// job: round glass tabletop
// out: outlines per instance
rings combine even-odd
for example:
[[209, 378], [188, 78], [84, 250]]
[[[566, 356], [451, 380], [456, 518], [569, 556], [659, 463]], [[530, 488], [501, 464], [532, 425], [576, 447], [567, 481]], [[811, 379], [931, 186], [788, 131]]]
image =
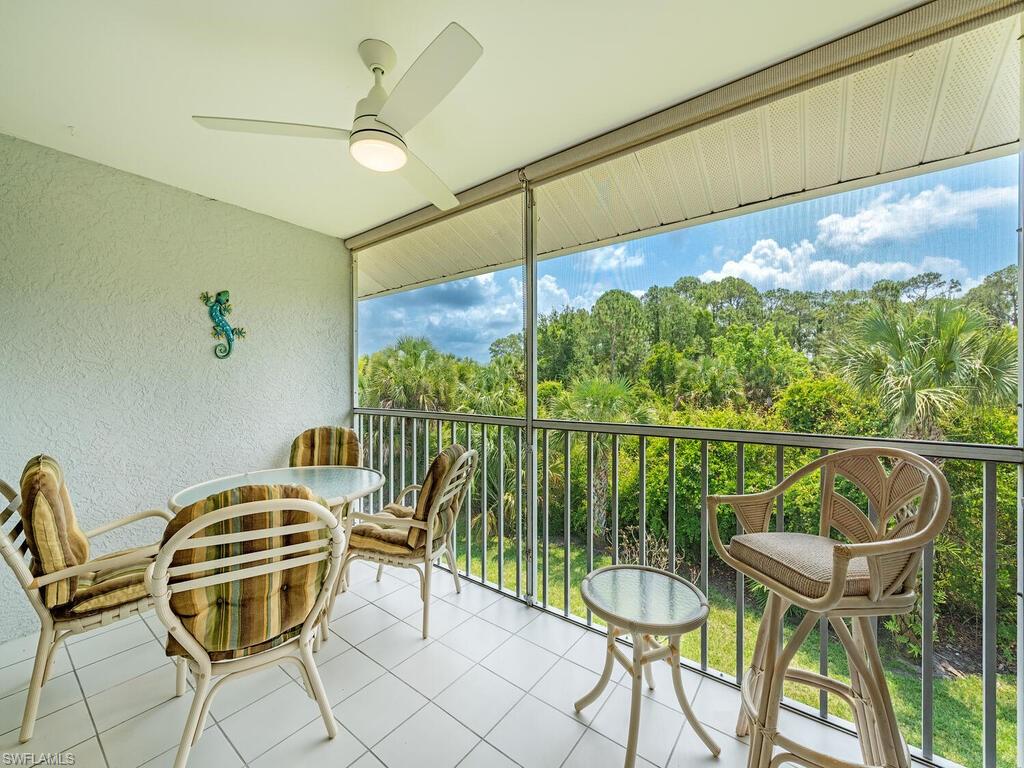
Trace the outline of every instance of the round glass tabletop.
[[682, 632], [705, 621], [708, 610], [706, 599], [698, 589], [683, 578], [655, 569], [633, 566], [608, 566], [589, 574], [580, 585], [584, 601], [597, 615], [616, 626], [625, 627], [631, 625], [664, 629], [675, 628]]
[[171, 498], [169, 504], [172, 511], [176, 511], [216, 493], [245, 485], [299, 485], [306, 486], [333, 506], [364, 496], [378, 489], [383, 484], [383, 477], [379, 471], [359, 467], [337, 466], [312, 466], [259, 470], [208, 481], [180, 491]]

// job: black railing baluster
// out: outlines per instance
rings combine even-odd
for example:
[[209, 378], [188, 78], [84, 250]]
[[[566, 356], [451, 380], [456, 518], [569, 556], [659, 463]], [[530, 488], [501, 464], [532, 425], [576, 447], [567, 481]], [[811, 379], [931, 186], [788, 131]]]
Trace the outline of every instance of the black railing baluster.
[[668, 438], [668, 488], [667, 511], [668, 555], [668, 570], [674, 573], [678, 573], [676, 558], [676, 444], [674, 438]]
[[499, 589], [503, 591], [505, 587], [504, 582], [504, 492], [505, 485], [504, 464], [504, 427], [499, 425], [498, 432], [498, 488], [497, 513], [498, 529], [497, 533], [498, 559], [498, 581]]
[[[741, 683], [744, 672], [745, 598], [745, 577], [737, 570], [736, 575], [736, 668], [735, 679], [737, 684]], [[745, 444], [741, 442], [736, 444], [736, 494], [743, 494], [745, 485]], [[736, 528], [736, 533], [741, 535], [744, 531], [737, 517]]]
[[563, 584], [564, 616], [570, 616], [571, 545], [571, 448], [571, 432], [566, 429], [564, 444], [564, 497], [563, 520], [564, 557], [563, 566]]
[[638, 534], [639, 540], [639, 560], [641, 565], [647, 566], [647, 542], [646, 499], [646, 458], [647, 438], [644, 434], [639, 437], [639, 505], [638, 514], [639, 530]]
[[480, 458], [481, 474], [481, 495], [480, 499], [481, 531], [481, 583], [487, 583], [488, 551], [488, 513], [487, 502], [488, 468], [487, 424], [483, 423], [481, 427]]
[[542, 433], [542, 491], [543, 497], [542, 504], [543, 512], [542, 525], [543, 547], [542, 574], [542, 604], [544, 608], [548, 607], [549, 548], [549, 517], [550, 511], [549, 496], [550, 492], [549, 471], [550, 467], [549, 460], [549, 431], [545, 429]]
[[[707, 596], [709, 588], [709, 525], [717, 525], [717, 519], [709, 520], [708, 498], [709, 492], [709, 472], [708, 441], [702, 440], [700, 444], [700, 508], [701, 520], [700, 543], [701, 552], [700, 579], [700, 587], [703, 593]], [[703, 623], [700, 630], [700, 664], [702, 670], [708, 671], [708, 622]]]
[[[586, 572], [590, 573], [593, 569], [593, 560], [594, 556], [593, 543], [595, 532], [595, 514], [594, 505], [595, 501], [594, 484], [594, 433], [590, 432], [587, 436], [587, 483], [586, 488], [587, 498], [586, 503], [587, 507], [586, 542], [585, 546], [586, 558]], [[588, 625], [592, 625], [592, 611], [588, 608], [586, 612], [586, 620]]]
[[612, 487], [611, 491], [612, 515], [612, 564], [618, 564], [619, 560], [619, 435], [615, 433], [612, 437], [612, 464], [611, 473]]
[[517, 428], [515, 432], [516, 465], [515, 504], [516, 516], [515, 520], [516, 550], [516, 564], [515, 568], [516, 578], [516, 587], [515, 592], [517, 597], [522, 596], [522, 522], [523, 480], [522, 457], [522, 429]]

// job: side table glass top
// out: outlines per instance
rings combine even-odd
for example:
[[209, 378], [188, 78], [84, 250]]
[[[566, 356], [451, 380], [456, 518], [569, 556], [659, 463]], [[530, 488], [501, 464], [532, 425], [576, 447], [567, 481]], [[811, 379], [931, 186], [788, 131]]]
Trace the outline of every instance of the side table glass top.
[[584, 601], [601, 617], [614, 623], [616, 618], [638, 625], [668, 627], [681, 627], [703, 621], [707, 613], [707, 601], [697, 588], [682, 578], [654, 569], [630, 566], [610, 566], [596, 571], [586, 577], [581, 586]]
[[346, 500], [358, 498], [377, 490], [383, 484], [383, 476], [378, 471], [359, 467], [337, 466], [309, 466], [260, 470], [214, 479], [180, 491], [170, 498], [169, 506], [173, 512], [216, 493], [245, 485], [299, 485], [306, 486], [333, 506]]

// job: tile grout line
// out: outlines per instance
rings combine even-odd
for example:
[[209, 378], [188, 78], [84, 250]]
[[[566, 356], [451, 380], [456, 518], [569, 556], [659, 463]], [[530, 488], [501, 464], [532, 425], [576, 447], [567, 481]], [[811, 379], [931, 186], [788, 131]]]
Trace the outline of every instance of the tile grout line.
[[78, 685], [79, 689], [93, 728], [94, 737], [101, 752], [105, 765], [109, 768], [109, 759], [107, 758], [106, 751], [97, 726], [88, 697], [85, 694], [84, 688], [78, 675], [78, 669], [74, 664], [74, 660], [70, 658], [70, 652], [68, 653], [72, 668], [72, 672]]

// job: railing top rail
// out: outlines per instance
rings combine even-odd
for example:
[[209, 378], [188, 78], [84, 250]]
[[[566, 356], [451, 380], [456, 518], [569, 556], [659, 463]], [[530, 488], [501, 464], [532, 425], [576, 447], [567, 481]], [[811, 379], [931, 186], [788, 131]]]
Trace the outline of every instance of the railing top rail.
[[[534, 420], [534, 426], [539, 429], [592, 433], [684, 439], [757, 445], [780, 445], [785, 447], [839, 450], [856, 447], [879, 446], [908, 450], [930, 458], [959, 459], [1024, 465], [1024, 449], [1018, 446], [896, 439], [879, 437], [826, 435], [748, 430], [660, 425], [571, 421], [548, 419]], [[525, 418], [490, 416], [460, 413], [370, 408], [355, 408], [356, 414], [389, 416], [447, 421], [478, 423], [523, 427], [526, 423]]]
[[517, 427], [523, 427], [527, 424], [525, 418], [482, 415], [455, 412], [427, 411], [404, 409], [372, 408], [358, 407], [353, 410], [356, 415], [384, 416], [389, 417], [423, 419], [434, 421], [459, 422]]
[[1015, 464], [1024, 463], [1024, 449], [1014, 446], [933, 441], [905, 440], [877, 437], [823, 435], [812, 434], [714, 428], [587, 422], [540, 419], [533, 422], [536, 428], [545, 429], [670, 438], [762, 445], [780, 445], [785, 447], [839, 450], [856, 447], [879, 446], [908, 450], [930, 458], [962, 459]]

